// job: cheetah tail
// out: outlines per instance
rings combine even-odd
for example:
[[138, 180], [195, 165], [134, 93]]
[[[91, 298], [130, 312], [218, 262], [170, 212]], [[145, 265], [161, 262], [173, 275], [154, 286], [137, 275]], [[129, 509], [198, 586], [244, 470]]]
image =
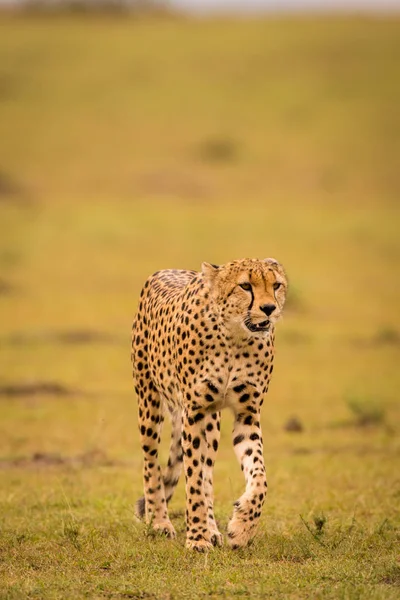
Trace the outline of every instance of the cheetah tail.
[[135, 514], [139, 519], [143, 519], [145, 515], [145, 500], [144, 495], [143, 497], [139, 498], [135, 504]]

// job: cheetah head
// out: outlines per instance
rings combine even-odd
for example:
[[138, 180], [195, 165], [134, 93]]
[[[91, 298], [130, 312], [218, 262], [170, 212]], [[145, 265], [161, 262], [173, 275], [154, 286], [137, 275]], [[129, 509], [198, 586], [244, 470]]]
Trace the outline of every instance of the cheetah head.
[[203, 262], [202, 271], [205, 283], [209, 288], [210, 296], [214, 301], [223, 320], [230, 329], [240, 327], [248, 333], [257, 333], [268, 332], [281, 315], [286, 296], [287, 286], [287, 279], [283, 268], [273, 257], [261, 260], [255, 259], [238, 260], [219, 266]]

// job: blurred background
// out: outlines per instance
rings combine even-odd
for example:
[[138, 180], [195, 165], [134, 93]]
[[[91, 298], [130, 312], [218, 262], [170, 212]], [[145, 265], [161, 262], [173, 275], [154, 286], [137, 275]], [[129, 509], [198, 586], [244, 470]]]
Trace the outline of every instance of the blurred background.
[[167, 3], [69, 0], [55, 3], [37, 0], [27, 3], [1, 2], [0, 24], [0, 455], [7, 466], [25, 461], [64, 460], [72, 456], [133, 457], [140, 466], [136, 428], [136, 406], [130, 372], [130, 329], [142, 283], [155, 270], [166, 268], [199, 269], [203, 260], [220, 263], [236, 258], [274, 256], [285, 265], [291, 285], [286, 314], [278, 329], [276, 371], [264, 414], [264, 425], [273, 446], [291, 444], [290, 430], [299, 432], [306, 447], [374, 443], [397, 457], [400, 408], [398, 403], [400, 330], [399, 314], [400, 74], [399, 2], [290, 0], [246, 3], [181, 0]]

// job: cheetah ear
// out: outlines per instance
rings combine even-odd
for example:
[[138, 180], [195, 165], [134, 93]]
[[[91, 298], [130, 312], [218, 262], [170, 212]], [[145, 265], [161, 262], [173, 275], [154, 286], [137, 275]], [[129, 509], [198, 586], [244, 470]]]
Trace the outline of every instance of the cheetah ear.
[[263, 259], [262, 263], [263, 262], [267, 263], [270, 266], [275, 267], [278, 272], [285, 280], [287, 285], [287, 276], [284, 268], [276, 259], [272, 258], [266, 258], [268, 259]]
[[206, 281], [210, 284], [213, 282], [216, 275], [219, 269], [219, 265], [210, 264], [212, 263], [203, 262], [202, 265], [202, 271], [205, 281]]
[[263, 259], [263, 261], [272, 266], [279, 266], [279, 264], [277, 260], [273, 258], [265, 258], [267, 259]]

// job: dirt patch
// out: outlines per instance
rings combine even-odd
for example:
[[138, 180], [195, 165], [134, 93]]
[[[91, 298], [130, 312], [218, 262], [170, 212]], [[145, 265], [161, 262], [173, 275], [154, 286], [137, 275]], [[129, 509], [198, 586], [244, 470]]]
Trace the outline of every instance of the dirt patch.
[[158, 172], [149, 173], [141, 176], [138, 182], [138, 189], [146, 194], [164, 196], [175, 196], [183, 198], [202, 199], [210, 195], [209, 190], [202, 181], [187, 174], [175, 171], [156, 171]]
[[290, 452], [290, 454], [297, 455], [309, 455], [314, 454], [317, 452], [319, 452], [319, 450], [314, 450], [310, 448], [302, 447], [296, 447], [298, 448], [293, 448]]
[[398, 346], [400, 346], [400, 332], [395, 329], [391, 327], [387, 327], [379, 330], [373, 335], [368, 338], [354, 338], [350, 341], [356, 346], [365, 347]]
[[4, 172], [0, 171], [0, 201], [7, 202], [13, 202], [24, 203], [28, 201], [28, 195], [26, 190], [24, 186], [23, 186], [12, 177]]
[[30, 334], [20, 333], [15, 333], [3, 338], [1, 342], [6, 344], [23, 346], [28, 344], [43, 343], [57, 343], [69, 345], [98, 344], [105, 344], [130, 343], [127, 337], [122, 338], [112, 334], [105, 332], [94, 330], [76, 329], [78, 330], [39, 332]]
[[54, 396], [59, 396], [63, 397], [73, 395], [79, 393], [78, 391], [67, 387], [62, 384], [55, 382], [30, 382], [26, 383], [19, 383], [0, 386], [0, 397], [15, 397], [13, 398], [24, 397], [41, 396], [45, 395]]
[[203, 162], [210, 163], [231, 163], [237, 161], [240, 155], [238, 142], [232, 138], [226, 137], [210, 137], [199, 142], [194, 151], [195, 156]]
[[379, 345], [385, 345], [400, 346], [400, 333], [396, 330], [389, 327], [388, 328], [384, 328], [377, 332], [373, 338], [372, 343]]
[[0, 295], [10, 295], [15, 293], [16, 289], [16, 287], [4, 279], [0, 278]]
[[93, 330], [73, 330], [69, 331], [53, 333], [50, 339], [66, 344], [88, 344], [105, 343], [107, 344], [121, 341], [118, 337], [104, 332]]
[[352, 457], [375, 456], [381, 456], [388, 460], [398, 460], [400, 453], [398, 449], [394, 446], [390, 447], [360, 443], [355, 443], [352, 445], [336, 446], [312, 447], [300, 446], [292, 448], [286, 448], [284, 452], [290, 455], [305, 456], [317, 455], [324, 456], [340, 456], [340, 455]]
[[303, 424], [298, 417], [294, 416], [293, 416], [288, 419], [284, 425], [284, 430], [290, 433], [300, 433], [304, 431], [304, 427]]
[[400, 587], [400, 566], [396, 565], [392, 565], [388, 570], [386, 574], [381, 580], [382, 583], [389, 585]]
[[122, 461], [115, 460], [110, 458], [101, 450], [93, 450], [74, 456], [64, 456], [58, 453], [36, 452], [28, 456], [24, 456], [0, 459], [0, 468], [4, 469], [9, 468], [23, 468], [27, 469], [34, 468], [62, 467], [85, 468], [99, 467], [122, 466], [128, 464]]

